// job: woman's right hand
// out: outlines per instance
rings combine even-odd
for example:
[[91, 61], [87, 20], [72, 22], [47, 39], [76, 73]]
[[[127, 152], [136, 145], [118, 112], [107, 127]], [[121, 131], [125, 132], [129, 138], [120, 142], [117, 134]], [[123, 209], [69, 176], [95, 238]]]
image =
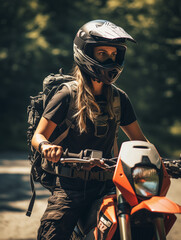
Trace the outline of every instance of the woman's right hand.
[[47, 145], [42, 145], [41, 148], [41, 153], [44, 155], [42, 156], [52, 162], [56, 162], [55, 163], [59, 161], [61, 156], [63, 152], [63, 148], [60, 146], [56, 145], [46, 144]]

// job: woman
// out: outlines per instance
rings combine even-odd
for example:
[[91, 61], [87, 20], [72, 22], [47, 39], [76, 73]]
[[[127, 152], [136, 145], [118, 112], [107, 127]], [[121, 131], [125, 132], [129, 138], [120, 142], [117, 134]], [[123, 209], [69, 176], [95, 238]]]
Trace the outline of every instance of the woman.
[[[73, 74], [77, 82], [74, 111], [72, 117], [75, 127], [70, 129], [65, 139], [58, 145], [51, 144], [48, 140], [56, 128], [66, 117], [70, 95], [68, 89], [65, 87], [56, 94], [49, 103], [46, 108], [34, 135], [32, 141], [32, 146], [42, 153], [46, 159], [51, 162], [58, 162], [63, 151], [68, 148], [70, 152], [79, 152], [86, 149], [93, 149], [102, 151], [105, 158], [110, 158], [115, 139], [117, 126], [118, 121], [121, 128], [131, 140], [146, 140], [139, 126], [131, 104], [127, 95], [121, 90], [116, 90], [112, 85], [118, 78], [122, 72], [126, 47], [126, 40], [135, 42], [133, 38], [121, 28], [108, 21], [102, 20], [96, 20], [87, 23], [79, 30], [74, 40], [74, 59], [76, 64]], [[67, 174], [64, 172], [61, 177], [56, 177], [53, 195], [49, 198], [47, 208], [41, 220], [41, 224], [38, 234], [38, 239], [69, 239], [79, 217], [91, 203], [105, 194], [113, 187], [111, 178], [107, 179], [86, 179], [75, 174]], [[117, 91], [119, 96], [119, 105], [120, 119], [116, 122], [116, 115], [114, 106], [114, 91]]]

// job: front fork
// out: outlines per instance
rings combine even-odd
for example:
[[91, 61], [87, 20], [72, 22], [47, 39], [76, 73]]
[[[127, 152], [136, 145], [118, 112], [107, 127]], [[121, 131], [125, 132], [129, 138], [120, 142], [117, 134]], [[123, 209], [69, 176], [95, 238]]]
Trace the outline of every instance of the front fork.
[[130, 218], [130, 214], [128, 210], [127, 204], [118, 188], [116, 188], [117, 201], [118, 213], [118, 220], [119, 226], [120, 240], [131, 240], [131, 233]]
[[[129, 208], [126, 202], [118, 188], [116, 188], [117, 201], [118, 213], [118, 220], [119, 226], [120, 240], [132, 240], [131, 232], [130, 217], [130, 213]], [[166, 240], [166, 236], [165, 229], [164, 220], [163, 216], [158, 216], [154, 218], [153, 223], [155, 227], [155, 235], [153, 239], [156, 240]]]
[[154, 240], [166, 240], [166, 235], [164, 221], [163, 217], [157, 217], [154, 219], [155, 231], [155, 236]]

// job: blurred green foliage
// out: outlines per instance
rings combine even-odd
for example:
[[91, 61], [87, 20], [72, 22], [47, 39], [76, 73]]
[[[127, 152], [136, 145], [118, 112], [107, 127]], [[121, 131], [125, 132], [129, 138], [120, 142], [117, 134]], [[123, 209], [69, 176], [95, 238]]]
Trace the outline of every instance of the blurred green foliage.
[[[117, 85], [128, 93], [136, 111], [139, 122], [147, 138], [156, 145], [161, 154], [165, 156], [177, 157], [181, 151], [181, 112], [180, 108], [181, 100], [181, 31], [181, 1], [175, 0], [170, 1], [164, 0], [68, 0], [5, 0], [0, 0], [0, 65], [1, 81], [0, 94], [1, 112], [0, 125], [1, 141], [0, 150], [26, 150], [26, 133], [27, 123], [26, 108], [29, 102], [29, 96], [37, 94], [42, 88], [42, 79], [51, 72], [57, 72], [60, 67], [64, 68], [67, 73], [71, 71], [73, 62], [72, 43], [77, 30], [85, 23], [94, 19], [107, 19], [121, 26], [136, 39], [137, 44], [128, 43], [128, 47], [124, 70]], [[121, 133], [122, 140], [127, 139]]]

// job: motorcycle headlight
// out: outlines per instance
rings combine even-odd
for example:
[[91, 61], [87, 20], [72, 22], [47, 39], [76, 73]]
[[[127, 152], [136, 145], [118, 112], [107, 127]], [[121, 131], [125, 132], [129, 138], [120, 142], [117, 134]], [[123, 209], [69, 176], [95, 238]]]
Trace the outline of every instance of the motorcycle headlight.
[[136, 167], [135, 169], [134, 167], [132, 174], [135, 190], [137, 195], [144, 197], [150, 197], [158, 194], [159, 186], [159, 177], [156, 169], [148, 167]]

